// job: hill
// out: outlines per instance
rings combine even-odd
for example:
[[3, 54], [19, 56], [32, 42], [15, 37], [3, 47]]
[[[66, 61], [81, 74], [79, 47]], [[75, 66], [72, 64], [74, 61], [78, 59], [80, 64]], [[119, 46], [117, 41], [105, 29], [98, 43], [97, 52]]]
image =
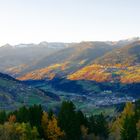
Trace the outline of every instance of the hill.
[[4, 109], [8, 110], [15, 109], [22, 105], [26, 105], [41, 104], [46, 106], [46, 105], [50, 100], [54, 100], [56, 99], [51, 96], [54, 94], [50, 95], [50, 93], [45, 92], [45, 91], [34, 88], [31, 86], [29, 86], [13, 78], [6, 74], [0, 73], [0, 109]]
[[125, 46], [121, 48], [115, 49], [113, 51], [106, 54], [102, 57], [96, 60], [95, 63], [101, 64], [104, 65], [117, 65], [117, 64], [129, 66], [131, 65], [135, 65], [140, 63], [140, 41], [137, 41], [133, 43]]
[[103, 56], [95, 60], [93, 64], [85, 67], [70, 75], [68, 75], [68, 79], [75, 80], [82, 80], [80, 79], [93, 80], [99, 82], [107, 82], [105, 81], [112, 82], [133, 83], [137, 83], [140, 82], [140, 41], [137, 41], [133, 43], [117, 49], [115, 49], [112, 51], [107, 53]]

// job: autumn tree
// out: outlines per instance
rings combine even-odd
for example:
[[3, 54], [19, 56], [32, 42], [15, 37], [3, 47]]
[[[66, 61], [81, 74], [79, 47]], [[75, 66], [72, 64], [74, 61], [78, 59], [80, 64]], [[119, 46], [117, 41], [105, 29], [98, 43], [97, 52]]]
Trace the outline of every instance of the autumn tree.
[[29, 123], [11, 123], [7, 122], [2, 125], [0, 125], [0, 140], [39, 140], [38, 136], [38, 132], [36, 127], [34, 127], [32, 128]]
[[48, 132], [48, 122], [49, 124], [48, 113], [47, 112], [43, 112], [41, 123], [42, 128], [44, 133], [43, 133], [45, 138], [48, 139], [47, 130]]
[[43, 112], [42, 121], [42, 126], [44, 133], [45, 138], [49, 140], [57, 140], [62, 137], [64, 136], [64, 132], [60, 130], [60, 128], [58, 126], [56, 117], [53, 115], [49, 120], [49, 116], [47, 112]]
[[64, 135], [64, 131], [61, 131], [59, 126], [58, 128], [57, 120], [55, 116], [53, 115], [51, 119], [49, 121], [47, 131], [48, 129], [47, 133], [48, 137], [49, 140], [58, 140], [58, 139], [63, 137]]
[[[111, 130], [111, 137], [112, 137], [116, 140], [121, 139], [121, 134], [124, 126], [125, 128], [126, 126], [125, 127], [126, 121], [133, 121], [131, 120], [132, 118], [130, 117], [135, 115], [135, 105], [130, 102], [128, 102], [128, 104], [127, 102], [123, 111], [120, 115], [116, 117], [116, 120], [112, 123]], [[126, 118], [127, 116], [127, 120]]]
[[88, 128], [83, 125], [81, 125], [81, 130], [82, 138], [85, 139], [86, 139], [86, 138], [88, 134]]
[[10, 115], [8, 119], [9, 123], [15, 123], [16, 121], [16, 116], [14, 115]]

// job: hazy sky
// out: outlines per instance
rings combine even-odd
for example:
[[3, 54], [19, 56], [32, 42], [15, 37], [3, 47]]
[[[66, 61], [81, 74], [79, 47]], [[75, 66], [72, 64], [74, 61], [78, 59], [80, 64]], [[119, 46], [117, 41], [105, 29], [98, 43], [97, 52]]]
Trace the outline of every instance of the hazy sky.
[[24, 43], [30, 43], [32, 42], [37, 43], [41, 41], [58, 42], [69, 42], [93, 40], [116, 40], [138, 36], [140, 36], [140, 0], [0, 0], [0, 45], [7, 43], [13, 44]]

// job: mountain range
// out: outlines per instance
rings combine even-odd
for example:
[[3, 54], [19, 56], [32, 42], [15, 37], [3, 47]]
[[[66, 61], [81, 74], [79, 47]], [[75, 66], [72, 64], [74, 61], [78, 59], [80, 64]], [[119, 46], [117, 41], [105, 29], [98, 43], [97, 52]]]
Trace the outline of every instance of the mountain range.
[[12, 46], [8, 44], [5, 45], [0, 47], [0, 71], [3, 72], [14, 71], [15, 76], [17, 74], [18, 76], [19, 71], [20, 71], [24, 69], [30, 65], [35, 63], [47, 56], [63, 48], [68, 47], [68, 44], [62, 43], [52, 43], [42, 42], [38, 44], [21, 44], [13, 46]]
[[[33, 80], [52, 79], [57, 77], [60, 78], [64, 78], [72, 80], [79, 80], [83, 79], [87, 80], [91, 80], [99, 82], [103, 82], [107, 81], [114, 82], [118, 81], [121, 82], [129, 82], [127, 83], [139, 82], [140, 78], [139, 73], [139, 69], [140, 56], [139, 52], [140, 47], [140, 43], [139, 38], [137, 41], [135, 38], [133, 42], [133, 40], [113, 42], [83, 42], [69, 45], [69, 47], [58, 50], [42, 58], [43, 59], [34, 60], [34, 63], [30, 64], [19, 71], [18, 74], [17, 78], [20, 80]], [[15, 74], [14, 69], [10, 68], [11, 69], [8, 69], [9, 74]], [[22, 66], [26, 64], [21, 64]]]
[[[125, 40], [117, 41], [88, 41], [77, 43], [52, 43], [42, 42], [38, 44], [21, 44], [13, 46], [7, 44], [1, 47], [0, 48], [0, 72], [1, 70], [0, 80], [1, 100], [4, 100], [4, 107], [8, 101], [10, 107], [13, 108], [17, 105], [17, 106], [25, 103], [28, 105], [35, 103], [40, 103], [45, 106], [53, 106], [57, 107], [59, 103], [63, 100], [71, 100], [81, 109], [91, 111], [91, 108], [95, 108], [99, 106], [103, 106], [115, 104], [119, 104], [124, 102], [136, 100], [139, 96], [140, 70], [140, 38], [133, 38]], [[2, 73], [10, 74], [13, 77], [11, 77]], [[11, 106], [14, 101], [15, 106]], [[47, 102], [47, 105], [44, 103]]]

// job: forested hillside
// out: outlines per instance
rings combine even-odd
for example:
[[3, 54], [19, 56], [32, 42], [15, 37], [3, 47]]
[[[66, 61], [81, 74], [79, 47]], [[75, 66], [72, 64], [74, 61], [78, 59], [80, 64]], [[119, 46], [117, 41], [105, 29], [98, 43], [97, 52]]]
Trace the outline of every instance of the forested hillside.
[[[113, 117], [107, 116], [102, 113], [98, 115], [93, 115], [87, 116], [79, 110], [77, 110], [72, 102], [65, 101], [62, 104], [57, 115], [51, 110], [47, 112], [43, 110], [42, 105], [36, 105], [29, 107], [24, 106], [15, 111], [6, 113], [5, 111], [0, 111], [0, 139], [3, 140], [22, 140], [20, 139], [27, 140], [42, 140], [40, 139], [47, 140], [120, 140], [118, 139], [127, 140], [132, 140], [136, 139], [139, 140], [140, 136], [140, 101], [137, 101], [135, 104], [128, 102], [125, 107], [120, 105], [119, 110], [116, 107], [116, 113]], [[122, 109], [122, 112], [118, 111]]]
[[58, 96], [52, 93], [46, 92], [42, 90], [40, 90], [31, 86], [24, 84], [20, 81], [17, 80], [6, 74], [0, 73], [0, 109], [3, 110], [3, 109], [8, 110], [12, 110], [18, 108], [23, 105], [27, 105], [27, 106], [35, 104], [43, 104], [49, 102], [51, 100], [59, 100], [59, 97], [56, 97]]

